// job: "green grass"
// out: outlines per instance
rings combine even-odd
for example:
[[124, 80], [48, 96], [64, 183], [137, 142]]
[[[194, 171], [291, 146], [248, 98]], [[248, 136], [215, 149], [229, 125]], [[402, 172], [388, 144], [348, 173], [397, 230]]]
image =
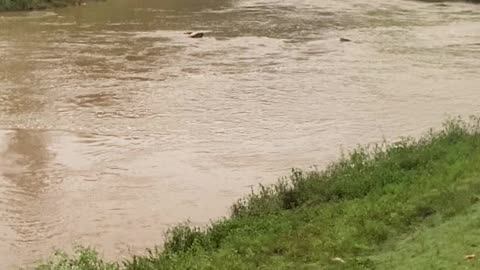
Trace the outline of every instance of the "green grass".
[[[414, 269], [472, 269], [479, 264], [464, 260], [463, 256], [475, 252], [480, 241], [476, 228], [480, 225], [480, 119], [472, 118], [469, 122], [458, 119], [448, 121], [442, 130], [430, 132], [418, 140], [409, 138], [397, 143], [359, 147], [322, 171], [303, 172], [294, 170], [291, 176], [270, 187], [261, 187], [257, 193], [253, 193], [235, 203], [230, 217], [215, 222], [203, 229], [182, 224], [171, 229], [163, 247], [150, 250], [146, 256], [136, 256], [126, 261], [115, 263], [106, 263], [99, 258], [93, 249], [80, 249], [74, 255], [56, 254], [51, 260], [36, 268], [40, 270], [92, 270], [215, 269]], [[340, 257], [344, 262], [332, 260]]]
[[480, 204], [476, 204], [462, 214], [449, 220], [444, 223], [434, 227], [428, 227], [420, 229], [415, 233], [403, 240], [398, 242], [391, 250], [378, 254], [375, 258], [380, 269], [387, 269], [392, 268], [401, 270], [420, 269], [428, 270], [447, 269], [480, 269], [480, 263], [476, 260], [464, 260], [466, 255], [476, 254], [479, 257], [480, 245]]

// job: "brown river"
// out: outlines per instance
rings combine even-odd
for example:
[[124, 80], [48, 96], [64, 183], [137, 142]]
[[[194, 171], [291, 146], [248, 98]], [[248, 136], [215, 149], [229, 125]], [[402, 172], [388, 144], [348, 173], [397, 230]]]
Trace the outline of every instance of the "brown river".
[[[293, 168], [322, 167], [356, 145], [407, 136], [417, 136], [432, 127], [438, 127], [448, 116], [480, 114], [480, 6], [466, 3], [426, 3], [397, 0], [323, 0], [111, 0], [82, 6], [42, 12], [0, 14], [0, 270], [27, 266], [47, 257], [56, 248], [69, 250], [74, 245], [91, 245], [109, 259], [120, 259], [161, 243], [166, 229], [188, 219], [194, 224], [203, 224], [228, 213], [228, 205], [249, 191], [251, 185], [272, 183]], [[190, 30], [208, 31], [204, 39], [190, 39], [183, 34]], [[339, 37], [350, 38], [352, 42], [339, 42]]]

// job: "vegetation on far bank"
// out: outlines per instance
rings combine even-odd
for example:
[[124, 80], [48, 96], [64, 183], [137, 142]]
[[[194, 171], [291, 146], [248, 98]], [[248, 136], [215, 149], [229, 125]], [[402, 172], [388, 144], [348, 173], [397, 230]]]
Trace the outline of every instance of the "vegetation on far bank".
[[0, 0], [0, 11], [14, 11], [31, 10], [35, 10], [44, 9], [52, 7], [64, 7], [70, 5], [78, 5], [82, 2], [79, 0]]
[[59, 253], [35, 269], [42, 270], [97, 270], [210, 269], [420, 269], [478, 269], [480, 265], [472, 255], [480, 251], [480, 138], [480, 120], [473, 117], [471, 121], [454, 120], [447, 122], [442, 130], [430, 132], [418, 140], [408, 138], [396, 143], [359, 147], [322, 171], [303, 172], [295, 170], [289, 179], [283, 179], [273, 186], [260, 188], [259, 192], [250, 194], [233, 205], [230, 217], [214, 222], [206, 228], [198, 228], [183, 224], [171, 229], [163, 247], [150, 250], [146, 256], [136, 256], [122, 262], [114, 263], [104, 262], [93, 249], [79, 249], [77, 253], [70, 256]]

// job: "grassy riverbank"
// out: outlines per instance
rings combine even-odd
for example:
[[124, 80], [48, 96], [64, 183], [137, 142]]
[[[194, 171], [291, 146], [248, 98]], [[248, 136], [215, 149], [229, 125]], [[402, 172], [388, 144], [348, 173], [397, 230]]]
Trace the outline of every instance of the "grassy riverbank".
[[480, 130], [478, 118], [467, 122], [457, 120], [448, 122], [442, 130], [430, 133], [418, 140], [406, 139], [398, 143], [359, 148], [320, 172], [306, 172], [294, 171], [291, 177], [271, 187], [262, 187], [258, 193], [249, 195], [232, 206], [232, 215], [228, 218], [214, 223], [204, 230], [183, 225], [172, 229], [168, 235], [168, 240], [162, 248], [151, 250], [147, 256], [138, 256], [121, 263], [106, 263], [99, 258], [93, 250], [84, 249], [70, 257], [59, 254], [37, 269], [44, 270], [64, 270], [69, 269], [98, 270], [209, 269], [423, 269], [478, 269], [480, 265], [475, 259], [467, 260], [463, 257], [480, 251]]
[[77, 0], [0, 0], [0, 11], [14, 11], [31, 10], [35, 10], [44, 9], [52, 7], [65, 7], [65, 6], [78, 4], [81, 2]]

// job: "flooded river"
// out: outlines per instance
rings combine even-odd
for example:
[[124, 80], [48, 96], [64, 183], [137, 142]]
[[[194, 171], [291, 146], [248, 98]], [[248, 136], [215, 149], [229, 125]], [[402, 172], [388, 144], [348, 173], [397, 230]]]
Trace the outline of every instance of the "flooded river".
[[[229, 204], [250, 190], [250, 185], [273, 182], [294, 167], [324, 166], [339, 156], [341, 149], [350, 149], [356, 145], [405, 136], [417, 136], [431, 127], [438, 126], [449, 115], [480, 114], [480, 6], [466, 3], [422, 3], [410, 1], [351, 0], [111, 0], [84, 6], [51, 11], [0, 14], [0, 269], [8, 269], [27, 265], [51, 254], [54, 248], [68, 249], [76, 244], [93, 245], [107, 258], [117, 259], [161, 243], [165, 229], [189, 218], [193, 224], [202, 224], [227, 213]], [[189, 39], [183, 32], [191, 30], [209, 31], [204, 39]], [[339, 37], [350, 38], [352, 42], [339, 43]]]

